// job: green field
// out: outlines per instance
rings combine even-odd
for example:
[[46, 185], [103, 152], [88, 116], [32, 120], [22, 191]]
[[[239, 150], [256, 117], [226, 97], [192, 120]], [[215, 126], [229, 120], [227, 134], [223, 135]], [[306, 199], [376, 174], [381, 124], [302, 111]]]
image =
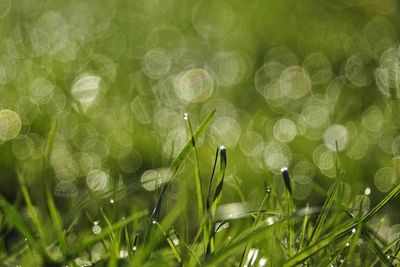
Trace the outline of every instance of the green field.
[[400, 265], [400, 124], [400, 4], [397, 0], [215, 0], [69, 0], [0, 0], [0, 266], [350, 266], [396, 266]]

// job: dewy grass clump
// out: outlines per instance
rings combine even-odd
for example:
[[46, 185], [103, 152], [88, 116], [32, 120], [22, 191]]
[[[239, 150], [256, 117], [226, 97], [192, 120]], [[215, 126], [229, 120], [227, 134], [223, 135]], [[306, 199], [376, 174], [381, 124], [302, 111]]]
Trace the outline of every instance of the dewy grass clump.
[[[44, 264], [83, 266], [104, 263], [114, 266], [136, 266], [145, 264], [156, 265], [163, 264], [189, 266], [208, 266], [221, 265], [258, 266], [273, 265], [294, 266], [298, 264], [332, 266], [365, 262], [369, 264], [394, 265], [397, 259], [399, 237], [393, 233], [389, 244], [377, 234], [369, 223], [383, 207], [400, 193], [400, 184], [392, 190], [370, 211], [363, 210], [366, 199], [361, 199], [354, 209], [347, 208], [342, 202], [344, 172], [337, 156], [335, 182], [327, 192], [325, 202], [321, 208], [307, 206], [299, 207], [293, 197], [292, 181], [287, 166], [281, 169], [286, 194], [281, 195], [273, 185], [266, 185], [263, 198], [258, 208], [250, 208], [243, 204], [231, 205], [229, 209], [220, 203], [224, 198], [224, 188], [231, 185], [226, 183], [227, 159], [227, 149], [224, 145], [217, 148], [214, 162], [209, 179], [201, 178], [196, 142], [205, 132], [216, 112], [212, 112], [194, 132], [188, 114], [184, 115], [191, 138], [170, 166], [169, 179], [160, 187], [158, 199], [151, 215], [145, 210], [132, 210], [128, 215], [117, 208], [119, 204], [113, 198], [96, 209], [97, 213], [90, 212], [90, 203], [83, 199], [69, 210], [81, 215], [61, 214], [49, 188], [49, 180], [44, 180], [45, 200], [47, 207], [47, 214], [39, 214], [26, 183], [26, 169], [22, 168], [18, 173], [20, 189], [32, 224], [27, 224], [25, 218], [4, 197], [0, 197], [0, 207], [2, 214], [2, 226], [15, 236], [13, 249], [2, 255], [2, 261], [8, 265], [14, 262], [24, 262], [28, 265]], [[196, 196], [187, 198], [198, 201], [188, 202], [181, 197], [176, 200], [170, 199], [170, 188], [177, 183], [177, 177], [184, 166], [191, 163], [185, 161], [193, 151], [194, 176], [188, 185], [194, 184]], [[100, 188], [106, 175], [98, 169], [89, 173], [87, 182], [92, 191]], [[57, 122], [50, 132], [46, 150], [46, 159], [56, 136]], [[115, 187], [104, 193], [112, 196], [119, 193]], [[50, 171], [45, 161], [43, 173]], [[86, 227], [76, 227], [80, 220]], [[220, 217], [224, 206], [226, 217]], [[207, 191], [202, 184], [208, 180]], [[236, 182], [238, 192], [243, 191]], [[92, 225], [85, 223], [87, 218], [91, 221]], [[197, 218], [187, 220], [188, 215]], [[365, 196], [372, 192], [365, 190]]]
[[185, 1], [73, 0], [68, 1], [0, 0], [0, 266], [277, 266], [398, 266], [400, 262], [398, 195], [400, 178], [400, 8], [396, 0], [321, 1], [291, 0], [272, 1], [210, 0]]

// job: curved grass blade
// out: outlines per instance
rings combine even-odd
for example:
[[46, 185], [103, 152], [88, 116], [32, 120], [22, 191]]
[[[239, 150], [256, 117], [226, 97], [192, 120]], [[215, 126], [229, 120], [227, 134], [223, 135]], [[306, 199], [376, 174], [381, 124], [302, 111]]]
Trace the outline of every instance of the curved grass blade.
[[[145, 232], [144, 243], [148, 242], [152, 227], [152, 221], [159, 219], [160, 214], [163, 200], [163, 196], [168, 188], [172, 183], [177, 173], [181, 167], [184, 161], [190, 153], [193, 148], [192, 137], [186, 144], [175, 159], [170, 166], [170, 168], [172, 171], [172, 177], [163, 187], [159, 196], [156, 206], [153, 211], [151, 215], [150, 219]], [[193, 135], [194, 139], [200, 138], [208, 127], [214, 115], [216, 110], [214, 109], [203, 121]]]
[[286, 262], [284, 266], [294, 266], [302, 262], [307, 259], [320, 250], [324, 248], [336, 240], [341, 238], [350, 232], [353, 228], [357, 227], [359, 223], [365, 223], [369, 220], [386, 205], [386, 204], [400, 193], [400, 183], [388, 194], [386, 195], [384, 199], [380, 202], [369, 212], [360, 220], [356, 222], [351, 223], [347, 223], [343, 226], [338, 228], [335, 232], [328, 235], [324, 238], [320, 240], [294, 256], [290, 260]]
[[192, 145], [194, 158], [194, 172], [195, 184], [197, 201], [197, 205], [199, 221], [200, 221], [203, 216], [204, 212], [204, 205], [202, 187], [200, 169], [198, 155], [196, 145], [196, 140], [194, 136], [192, 127], [190, 119], [188, 114], [186, 112], [184, 115], [184, 119], [187, 123], [187, 127], [188, 127]]
[[12, 227], [14, 227], [26, 238], [30, 245], [31, 244], [35, 244], [36, 240], [33, 233], [32, 234], [31, 230], [25, 223], [18, 212], [16, 211], [14, 207], [7, 202], [3, 197], [4, 196], [0, 196], [0, 208], [3, 214], [7, 224]]
[[175, 257], [180, 265], [181, 265], [182, 261], [182, 259], [173, 241], [170, 236], [169, 236], [165, 230], [158, 222], [154, 221], [153, 220], [153, 224], [155, 224], [159, 229], [168, 243]]
[[103, 230], [98, 235], [90, 236], [83, 240], [79, 242], [76, 246], [76, 247], [70, 249], [70, 251], [69, 256], [74, 257], [78, 255], [83, 251], [97, 242], [101, 240], [113, 232], [119, 229], [124, 227], [130, 223], [147, 215], [148, 213], [146, 210], [138, 212], [134, 213], [128, 217], [113, 224], [111, 227], [109, 226]]
[[219, 175], [217, 181], [217, 185], [214, 194], [213, 200], [211, 204], [211, 207], [209, 211], [209, 222], [208, 226], [210, 231], [211, 231], [211, 235], [207, 241], [206, 254], [207, 255], [214, 252], [215, 248], [215, 235], [216, 231], [214, 231], [213, 223], [212, 222], [214, 219], [217, 207], [219, 205], [222, 194], [222, 191], [224, 182], [225, 174], [227, 163], [227, 159], [226, 150], [225, 146], [221, 146], [219, 149], [220, 159], [220, 170]]
[[61, 250], [65, 255], [68, 251], [68, 245], [65, 238], [61, 216], [60, 215], [55, 204], [52, 194], [52, 191], [50, 186], [49, 171], [49, 164], [51, 152], [54, 144], [57, 132], [58, 126], [58, 119], [55, 119], [52, 123], [46, 143], [45, 147], [45, 151], [43, 165], [43, 183], [45, 195], [45, 199], [47, 204], [47, 209], [51, 220], [55, 230], [58, 241], [59, 241]]
[[[253, 223], [253, 227], [257, 225], [261, 218], [263, 213], [262, 212], [263, 206], [264, 208], [265, 203], [268, 199], [270, 195], [270, 189], [267, 187], [265, 191], [265, 194], [261, 203], [260, 206], [259, 210], [256, 215], [255, 219]], [[241, 259], [239, 265], [239, 267], [241, 267], [244, 265], [245, 261], [248, 257], [249, 250], [250, 250], [252, 245], [252, 241], [250, 241], [246, 246], [242, 254]]]
[[[330, 189], [328, 192], [328, 195], [323, 205], [322, 209], [323, 211], [318, 217], [310, 238], [308, 244], [313, 244], [319, 237], [325, 224], [328, 214], [334, 203], [336, 198], [339, 191], [340, 185], [342, 181], [343, 177], [343, 173], [341, 170], [339, 163], [339, 158], [337, 155], [336, 162], [336, 172], [337, 178], [334, 184]], [[337, 143], [336, 141], [336, 145], [337, 147]]]
[[[288, 169], [289, 168], [285, 167], [281, 169], [281, 171], [285, 185], [287, 189], [286, 196], [286, 211], [289, 215], [293, 213], [294, 205], [293, 201], [292, 194], [291, 182], [289, 174]], [[290, 219], [288, 222], [288, 252], [289, 256], [293, 255], [295, 250], [294, 245], [295, 247], [295, 240], [294, 234], [295, 236], [294, 229], [294, 225], [293, 223]]]
[[371, 252], [375, 254], [385, 266], [393, 266], [393, 265], [389, 260], [381, 249], [376, 242], [375, 239], [371, 233], [366, 229], [362, 229], [361, 234], [364, 240], [366, 240], [367, 243], [369, 248], [370, 248]]

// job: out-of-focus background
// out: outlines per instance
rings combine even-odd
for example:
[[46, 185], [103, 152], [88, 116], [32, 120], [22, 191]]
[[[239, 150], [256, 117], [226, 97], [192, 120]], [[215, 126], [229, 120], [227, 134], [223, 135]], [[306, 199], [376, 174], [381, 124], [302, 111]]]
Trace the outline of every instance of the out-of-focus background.
[[[238, 202], [259, 203], [266, 182], [279, 192], [286, 190], [278, 170], [288, 165], [293, 181], [294, 198], [297, 206], [321, 205], [326, 191], [335, 179], [336, 140], [345, 175], [343, 202], [350, 207], [362, 203], [365, 209], [375, 204], [399, 181], [400, 131], [400, 95], [399, 2], [395, 0], [345, 0], [341, 1], [281, 0], [226, 1], [158, 0], [134, 1], [82, 0], [62, 1], [22, 0], [0, 0], [0, 191], [9, 201], [16, 201], [18, 193], [17, 169], [24, 169], [26, 180], [38, 209], [43, 209], [42, 169], [44, 147], [52, 121], [58, 118], [59, 126], [51, 155], [52, 185], [58, 205], [66, 210], [88, 195], [97, 203], [109, 202], [102, 194], [113, 188], [120, 189], [114, 199], [123, 207], [152, 207], [159, 186], [170, 178], [169, 165], [190, 137], [182, 114], [188, 112], [194, 128], [215, 108], [216, 114], [204, 137], [199, 140], [200, 168], [205, 187], [211, 172], [216, 146], [227, 146], [228, 164], [223, 203]], [[193, 163], [189, 158], [168, 195], [170, 206], [183, 195], [188, 202], [193, 198]], [[382, 235], [389, 235], [390, 226], [399, 220], [398, 205], [394, 203], [375, 221], [383, 226]]]

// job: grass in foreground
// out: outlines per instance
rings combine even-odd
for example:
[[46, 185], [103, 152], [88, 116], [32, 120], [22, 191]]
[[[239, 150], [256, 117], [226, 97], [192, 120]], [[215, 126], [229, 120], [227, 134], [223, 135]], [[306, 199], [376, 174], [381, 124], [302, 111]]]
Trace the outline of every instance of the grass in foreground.
[[[172, 178], [161, 187], [155, 206], [151, 211], [137, 209], [133, 203], [130, 210], [119, 209], [113, 199], [109, 205], [96, 206], [92, 204], [88, 195], [64, 213], [59, 209], [51, 191], [51, 172], [48, 161], [57, 127], [55, 122], [49, 135], [43, 167], [43, 182], [45, 214], [39, 213], [32, 198], [25, 180], [23, 167], [18, 172], [20, 200], [13, 205], [0, 195], [0, 226], [1, 236], [0, 261], [3, 266], [58, 266], [62, 265], [75, 266], [146, 266], [290, 266], [391, 266], [399, 264], [400, 238], [388, 243], [375, 232], [368, 222], [400, 193], [400, 185], [395, 186], [370, 212], [363, 212], [361, 202], [359, 210], [346, 208], [342, 202], [342, 190], [343, 175], [338, 156], [335, 181], [326, 195], [325, 202], [321, 208], [307, 206], [303, 208], [297, 207], [293, 198], [289, 170], [282, 168], [282, 178], [286, 187], [285, 194], [279, 195], [272, 181], [266, 180], [265, 193], [257, 208], [251, 208], [242, 203], [235, 203], [229, 214], [224, 216], [222, 203], [225, 185], [225, 176], [229, 153], [223, 145], [217, 149], [210, 177], [206, 179], [200, 169], [196, 142], [205, 132], [213, 117], [213, 111], [201, 124], [197, 130], [193, 131], [189, 117], [185, 115], [191, 138], [170, 166]], [[173, 201], [167, 196], [186, 160], [192, 152], [194, 161], [194, 175], [186, 177], [189, 187], [182, 197]], [[102, 229], [90, 214], [93, 209], [98, 211], [97, 215], [105, 222]], [[126, 194], [133, 193], [138, 184], [132, 184]], [[115, 189], [105, 195], [113, 196], [119, 192]], [[93, 227], [84, 227], [89, 219]], [[21, 215], [24, 208], [29, 216]], [[192, 194], [192, 183], [196, 197]]]

